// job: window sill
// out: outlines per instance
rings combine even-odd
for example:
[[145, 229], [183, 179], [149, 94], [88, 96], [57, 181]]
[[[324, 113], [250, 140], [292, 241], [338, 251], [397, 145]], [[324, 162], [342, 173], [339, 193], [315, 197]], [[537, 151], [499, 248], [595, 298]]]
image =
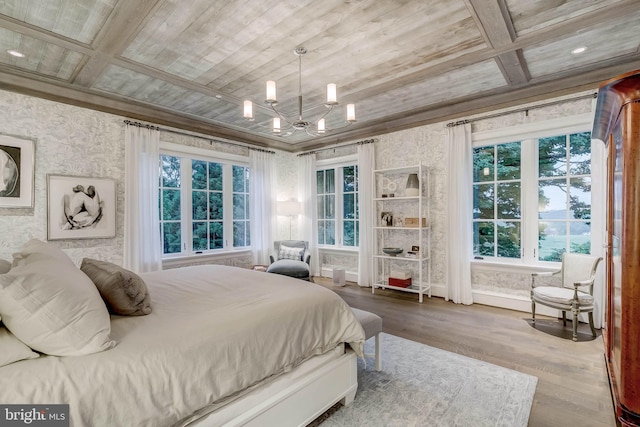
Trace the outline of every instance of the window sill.
[[201, 263], [209, 261], [223, 260], [227, 259], [238, 258], [244, 256], [251, 255], [251, 251], [247, 249], [245, 250], [231, 251], [219, 252], [215, 253], [197, 254], [186, 256], [180, 256], [164, 258], [162, 261], [163, 268], [173, 268], [189, 264], [196, 262]]
[[550, 272], [559, 270], [562, 264], [560, 263], [529, 264], [517, 263], [509, 263], [490, 260], [471, 260], [471, 267], [472, 271], [483, 272], [519, 273], [520, 274], [529, 274], [533, 272], [549, 271]]
[[358, 248], [335, 247], [326, 247], [318, 246], [318, 251], [324, 253], [346, 254], [349, 254], [356, 255], [360, 252]]

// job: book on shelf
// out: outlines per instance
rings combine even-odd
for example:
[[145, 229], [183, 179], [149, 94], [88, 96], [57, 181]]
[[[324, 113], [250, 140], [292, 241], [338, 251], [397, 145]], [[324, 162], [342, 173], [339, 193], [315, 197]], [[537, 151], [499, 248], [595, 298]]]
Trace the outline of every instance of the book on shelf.
[[412, 280], [411, 278], [405, 279], [396, 278], [392, 277], [388, 277], [388, 282], [389, 286], [392, 286], [406, 288], [411, 286], [412, 284]]

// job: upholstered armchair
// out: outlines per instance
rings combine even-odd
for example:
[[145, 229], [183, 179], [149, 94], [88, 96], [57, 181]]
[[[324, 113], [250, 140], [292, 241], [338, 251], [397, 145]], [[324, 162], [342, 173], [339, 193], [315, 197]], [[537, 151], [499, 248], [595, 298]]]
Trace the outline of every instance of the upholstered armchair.
[[[573, 341], [577, 341], [578, 315], [582, 312], [588, 312], [589, 323], [594, 339], [596, 335], [593, 320], [593, 313], [594, 305], [593, 288], [597, 266], [603, 258], [589, 255], [564, 253], [562, 259], [562, 266], [560, 270], [552, 272], [544, 272], [532, 273], [531, 295], [533, 324], [535, 325], [535, 316], [536, 304], [540, 304], [561, 310], [563, 318], [563, 325], [566, 326], [566, 312], [571, 310], [573, 325]], [[551, 286], [547, 283], [539, 283], [541, 278], [560, 275], [560, 286]]]
[[308, 249], [308, 242], [297, 240], [274, 241], [274, 250], [270, 257], [271, 263], [267, 269], [267, 272], [289, 276], [308, 281], [310, 280], [310, 261], [311, 255]]

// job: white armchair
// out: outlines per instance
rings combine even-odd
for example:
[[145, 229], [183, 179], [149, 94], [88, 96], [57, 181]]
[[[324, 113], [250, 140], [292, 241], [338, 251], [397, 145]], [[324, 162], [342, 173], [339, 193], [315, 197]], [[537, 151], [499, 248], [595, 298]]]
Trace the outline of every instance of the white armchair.
[[[564, 253], [562, 259], [562, 268], [557, 271], [532, 273], [531, 295], [533, 324], [535, 325], [535, 317], [536, 303], [562, 310], [563, 323], [566, 327], [566, 311], [571, 311], [573, 320], [573, 341], [577, 341], [578, 314], [582, 312], [587, 312], [590, 326], [593, 336], [597, 337], [593, 321], [593, 310], [594, 306], [593, 287], [597, 266], [603, 258], [589, 255]], [[535, 283], [537, 278], [560, 275], [561, 281], [560, 286], [550, 286], [546, 284]]]

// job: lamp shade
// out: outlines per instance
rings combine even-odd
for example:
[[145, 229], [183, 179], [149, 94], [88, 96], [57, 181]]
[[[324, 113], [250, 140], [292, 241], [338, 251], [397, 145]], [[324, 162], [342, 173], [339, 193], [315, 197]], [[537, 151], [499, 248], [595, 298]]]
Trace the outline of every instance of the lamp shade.
[[330, 82], [327, 86], [327, 104], [331, 105], [333, 104], [337, 104], [337, 91], [336, 84]]
[[356, 121], [355, 116], [355, 104], [347, 104], [347, 121], [350, 122], [354, 122]]
[[277, 101], [276, 94], [276, 85], [275, 81], [267, 81], [266, 84], [266, 101], [270, 102], [274, 102]]
[[283, 216], [295, 216], [301, 214], [301, 203], [294, 199], [284, 201], [277, 201], [277, 214]]
[[252, 104], [252, 102], [248, 100], [245, 100], [244, 103], [244, 118], [247, 119], [253, 119]]

